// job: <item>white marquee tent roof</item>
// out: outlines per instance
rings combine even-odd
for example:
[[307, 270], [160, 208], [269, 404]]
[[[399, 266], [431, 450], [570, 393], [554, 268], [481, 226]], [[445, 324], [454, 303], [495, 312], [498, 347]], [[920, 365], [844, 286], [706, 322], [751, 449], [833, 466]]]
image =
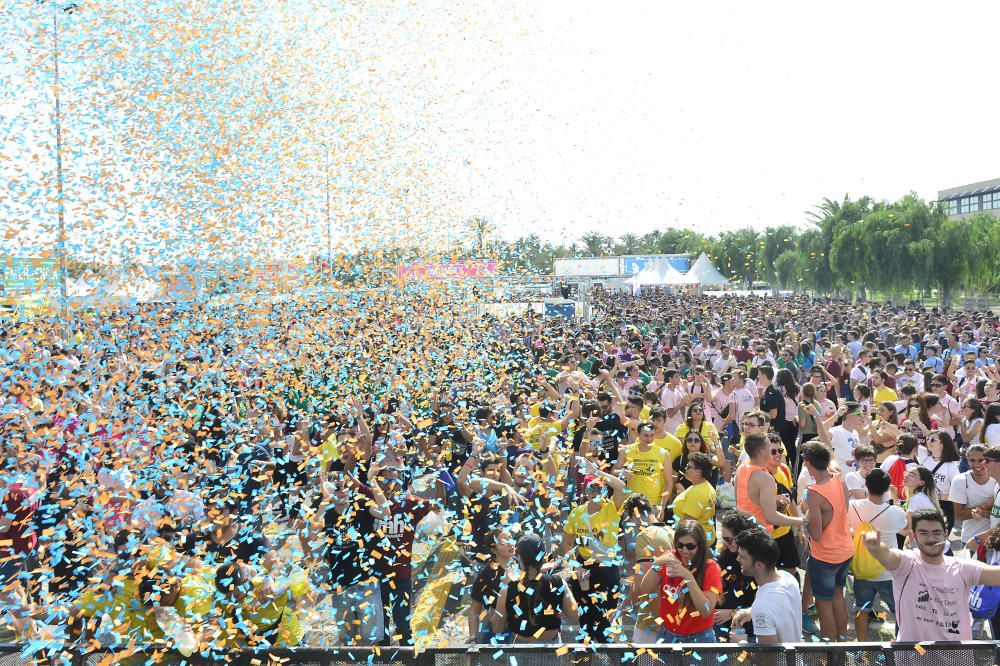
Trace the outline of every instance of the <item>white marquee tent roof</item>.
[[686, 275], [694, 279], [694, 283], [705, 285], [725, 285], [730, 281], [718, 271], [706, 254], [702, 253], [692, 265]]

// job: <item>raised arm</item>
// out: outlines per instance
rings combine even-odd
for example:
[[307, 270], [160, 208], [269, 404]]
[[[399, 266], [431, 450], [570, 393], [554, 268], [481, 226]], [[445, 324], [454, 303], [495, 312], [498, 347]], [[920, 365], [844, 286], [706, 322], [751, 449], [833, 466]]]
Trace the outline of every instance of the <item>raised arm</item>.
[[594, 475], [604, 480], [613, 491], [613, 498], [616, 507], [620, 508], [624, 502], [626, 483], [618, 477], [600, 470], [597, 465], [590, 463], [589, 466], [591, 471], [589, 473]]

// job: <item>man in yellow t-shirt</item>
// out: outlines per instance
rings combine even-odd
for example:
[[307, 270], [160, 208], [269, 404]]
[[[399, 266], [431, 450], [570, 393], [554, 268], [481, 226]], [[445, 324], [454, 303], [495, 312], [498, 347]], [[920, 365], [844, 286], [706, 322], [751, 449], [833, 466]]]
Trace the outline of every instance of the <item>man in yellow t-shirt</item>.
[[537, 415], [532, 415], [527, 421], [523, 430], [525, 439], [533, 450], [541, 449], [541, 439], [548, 440], [560, 434], [564, 427], [562, 421], [558, 419], [554, 408], [547, 403], [538, 403], [531, 408], [539, 407]]
[[667, 422], [666, 411], [661, 407], [656, 407], [651, 410], [650, 414], [654, 429], [653, 444], [665, 450], [669, 455], [668, 468], [674, 459], [682, 455], [682, 443], [675, 435], [667, 430]]
[[[578, 561], [586, 565], [596, 562], [610, 564], [618, 562], [618, 547], [619, 525], [625, 494], [625, 484], [621, 479], [601, 471], [592, 463], [588, 463], [588, 471], [583, 480], [587, 501], [571, 510], [563, 530], [563, 537], [560, 548], [561, 554], [568, 554], [575, 546]], [[604, 493], [607, 488], [611, 489], [612, 495], [609, 500]]]
[[[601, 471], [596, 464], [587, 462], [583, 481], [587, 502], [572, 509], [566, 522], [560, 552], [565, 555], [575, 548], [577, 563], [582, 565], [570, 583], [570, 589], [580, 605], [580, 625], [591, 641], [597, 643], [606, 643], [614, 641], [611, 624], [621, 592], [621, 576], [619, 540], [619, 526], [625, 493], [625, 484], [621, 479]], [[607, 488], [613, 492], [610, 500], [605, 495]]]
[[653, 424], [644, 420], [638, 427], [638, 441], [621, 449], [613, 471], [626, 479], [626, 489], [631, 492], [644, 495], [654, 507], [659, 507], [657, 514], [662, 516], [662, 507], [668, 505], [673, 491], [673, 483], [670, 453], [654, 444], [655, 430]]
[[894, 402], [899, 399], [896, 391], [887, 386], [885, 382], [887, 375], [884, 371], [877, 369], [871, 373], [870, 381], [872, 392], [872, 402], [873, 408], [885, 402]]
[[674, 502], [673, 511], [678, 521], [689, 519], [698, 522], [705, 531], [708, 545], [714, 544], [715, 536], [716, 491], [708, 479], [712, 473], [713, 468], [711, 457], [701, 451], [689, 455], [687, 467], [684, 471], [685, 475], [692, 485], [677, 496]]

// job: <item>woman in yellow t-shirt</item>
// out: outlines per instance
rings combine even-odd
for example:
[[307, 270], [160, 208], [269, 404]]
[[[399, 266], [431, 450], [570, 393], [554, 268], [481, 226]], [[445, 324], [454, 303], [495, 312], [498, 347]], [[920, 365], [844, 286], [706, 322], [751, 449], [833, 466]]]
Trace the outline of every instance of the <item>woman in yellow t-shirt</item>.
[[[575, 561], [579, 568], [576, 575], [570, 582], [571, 591], [580, 604], [580, 625], [594, 643], [608, 643], [614, 640], [611, 630], [611, 622], [621, 589], [621, 559], [619, 545], [619, 526], [625, 494], [625, 484], [621, 479], [601, 471], [595, 464], [587, 462], [583, 482], [587, 502], [573, 508], [566, 520], [560, 551], [564, 556], [575, 550]], [[605, 495], [610, 489], [611, 497]]]
[[714, 468], [711, 458], [706, 453], [696, 452], [689, 455], [684, 474], [691, 485], [676, 497], [673, 508], [674, 516], [678, 522], [690, 519], [699, 523], [705, 531], [707, 545], [714, 546], [715, 536], [716, 490], [709, 480]]
[[[724, 479], [728, 480], [730, 476], [729, 465], [722, 448], [721, 441], [716, 427], [705, 418], [703, 404], [697, 400], [690, 408], [688, 418], [677, 428], [676, 435], [679, 440], [685, 444], [685, 453], [687, 448], [685, 441], [689, 433], [693, 432], [698, 434], [708, 448], [708, 452], [716, 457]], [[683, 470], [679, 470], [680, 475], [683, 476]]]

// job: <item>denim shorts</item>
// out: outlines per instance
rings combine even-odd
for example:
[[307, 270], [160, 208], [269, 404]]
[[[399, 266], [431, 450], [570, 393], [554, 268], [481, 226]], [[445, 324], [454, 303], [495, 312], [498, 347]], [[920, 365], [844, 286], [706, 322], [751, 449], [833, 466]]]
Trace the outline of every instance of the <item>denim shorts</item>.
[[886, 602], [891, 611], [895, 614], [895, 606], [893, 594], [892, 580], [877, 581], [865, 580], [855, 578], [853, 589], [853, 593], [857, 610], [862, 611], [873, 610], [876, 595]]
[[717, 641], [714, 630], [710, 629], [705, 631], [689, 635], [683, 635], [675, 634], [662, 628], [659, 633], [660, 642], [666, 644], [675, 644], [684, 643], [697, 644], [716, 643]]
[[806, 570], [810, 577], [814, 597], [821, 601], [831, 601], [836, 590], [845, 588], [850, 565], [852, 558], [838, 564], [831, 564], [816, 559], [810, 556], [808, 560]]

